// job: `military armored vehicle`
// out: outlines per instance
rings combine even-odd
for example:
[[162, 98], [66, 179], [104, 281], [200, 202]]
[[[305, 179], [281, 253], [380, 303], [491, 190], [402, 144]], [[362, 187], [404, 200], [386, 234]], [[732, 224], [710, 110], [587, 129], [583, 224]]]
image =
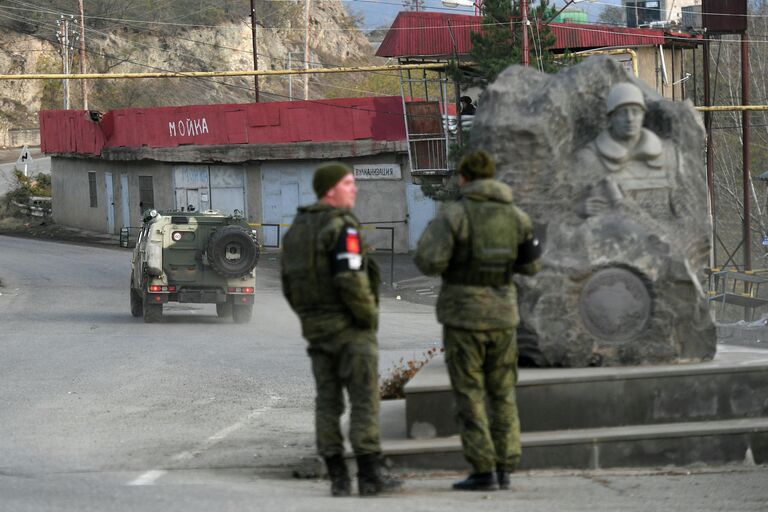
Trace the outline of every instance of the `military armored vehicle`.
[[130, 288], [130, 310], [134, 317], [143, 317], [146, 323], [161, 321], [163, 314], [163, 305], [169, 302], [190, 303], [215, 303], [218, 317], [232, 317], [236, 323], [249, 322], [252, 315], [255, 287], [255, 269], [260, 253], [258, 240], [248, 224], [237, 211], [232, 216], [217, 211], [185, 212], [152, 210], [147, 212], [133, 252]]

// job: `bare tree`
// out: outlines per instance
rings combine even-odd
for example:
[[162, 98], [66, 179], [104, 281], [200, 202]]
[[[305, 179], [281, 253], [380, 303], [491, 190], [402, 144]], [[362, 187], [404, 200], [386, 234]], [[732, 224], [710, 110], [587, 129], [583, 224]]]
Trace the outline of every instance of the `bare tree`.
[[598, 17], [598, 22], [602, 24], [621, 26], [626, 26], [626, 12], [624, 8], [620, 6], [610, 5], [606, 5], [601, 11]]
[[424, 10], [425, 4], [425, 0], [402, 0], [402, 5], [406, 11], [420, 11]]
[[[712, 113], [712, 138], [714, 146], [715, 202], [716, 237], [714, 241], [717, 258], [716, 265], [741, 265], [744, 261], [742, 244], [744, 211], [742, 150], [743, 146], [742, 112], [732, 111]], [[768, 170], [768, 117], [762, 110], [749, 113], [750, 137], [750, 176], [746, 185], [750, 198], [753, 268], [768, 268], [767, 252], [761, 241], [768, 233], [768, 183], [757, 180], [757, 176]], [[744, 103], [741, 93], [741, 60], [739, 36], [725, 35], [711, 44], [712, 72], [711, 80], [714, 105], [740, 105]], [[768, 53], [761, 44], [749, 44], [750, 104], [766, 104], [768, 100], [768, 87], [763, 79], [768, 70]], [[768, 32], [768, 24], [764, 16], [750, 17], [748, 35], [752, 39]], [[764, 1], [750, 5], [753, 14], [764, 14], [768, 12]]]

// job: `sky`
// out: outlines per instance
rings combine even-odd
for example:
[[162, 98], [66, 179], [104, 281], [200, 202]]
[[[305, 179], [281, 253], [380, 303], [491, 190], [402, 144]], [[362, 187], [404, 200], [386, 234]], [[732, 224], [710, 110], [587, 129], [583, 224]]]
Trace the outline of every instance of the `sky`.
[[[350, 13], [358, 13], [364, 15], [364, 29], [372, 29], [384, 26], [389, 27], [399, 11], [404, 10], [401, 0], [341, 0], [344, 5]], [[590, 21], [596, 21], [597, 17], [605, 5], [621, 5], [621, 0], [591, 0], [575, 2], [572, 7], [587, 11]], [[443, 6], [440, 0], [425, 0], [425, 11], [431, 11], [473, 14], [473, 8], [461, 7], [451, 8]], [[564, 5], [564, 0], [555, 0], [553, 3], [558, 9]], [[531, 5], [536, 5], [537, 1], [533, 0]]]

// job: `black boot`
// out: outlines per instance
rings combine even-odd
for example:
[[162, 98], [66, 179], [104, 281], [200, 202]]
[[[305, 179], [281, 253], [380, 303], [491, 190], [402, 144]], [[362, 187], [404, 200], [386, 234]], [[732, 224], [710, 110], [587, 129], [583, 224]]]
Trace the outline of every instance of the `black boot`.
[[382, 476], [380, 458], [378, 454], [368, 454], [357, 457], [358, 473], [358, 488], [360, 496], [373, 496], [385, 492], [392, 492], [400, 490], [402, 486], [402, 481], [389, 477]]
[[496, 473], [498, 484], [500, 490], [508, 490], [510, 487], [510, 472], [505, 469], [498, 469], [497, 467]]
[[479, 491], [487, 491], [496, 489], [496, 482], [493, 473], [489, 472], [485, 473], [472, 473], [465, 479], [457, 482], [453, 484], [453, 490]]
[[341, 454], [325, 458], [325, 462], [328, 470], [329, 477], [331, 481], [331, 492], [333, 497], [339, 497], [350, 496], [351, 490], [351, 483], [346, 464], [342, 455]]

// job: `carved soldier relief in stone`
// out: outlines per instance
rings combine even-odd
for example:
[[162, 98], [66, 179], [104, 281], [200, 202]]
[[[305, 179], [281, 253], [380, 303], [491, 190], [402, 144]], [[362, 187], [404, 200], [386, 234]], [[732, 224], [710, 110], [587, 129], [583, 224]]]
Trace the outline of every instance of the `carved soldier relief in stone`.
[[688, 102], [666, 100], [628, 76], [621, 65], [608, 57], [595, 57], [552, 76], [517, 66], [509, 67], [487, 90], [482, 99], [485, 108], [476, 114], [470, 144], [490, 151], [497, 160], [497, 173], [513, 187], [517, 203], [530, 214], [545, 246], [542, 272], [534, 277], [517, 280], [522, 327], [519, 336], [521, 356], [540, 350], [532, 359], [549, 366], [627, 365], [707, 360], [715, 354], [715, 328], [701, 283], [710, 247], [710, 228], [703, 157], [704, 132], [699, 116]]
[[601, 131], [598, 136], [576, 153], [574, 169], [593, 169], [602, 171], [604, 176], [587, 188], [587, 196], [584, 200], [583, 211], [585, 216], [600, 214], [628, 199], [656, 218], [668, 219], [674, 213], [670, 192], [675, 182], [671, 179], [678, 166], [675, 148], [663, 142], [653, 131], [643, 127], [646, 109], [642, 91], [633, 84], [625, 82], [613, 85], [606, 100], [606, 110], [608, 118], [608, 127]]

